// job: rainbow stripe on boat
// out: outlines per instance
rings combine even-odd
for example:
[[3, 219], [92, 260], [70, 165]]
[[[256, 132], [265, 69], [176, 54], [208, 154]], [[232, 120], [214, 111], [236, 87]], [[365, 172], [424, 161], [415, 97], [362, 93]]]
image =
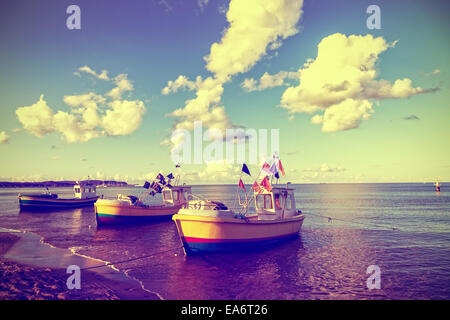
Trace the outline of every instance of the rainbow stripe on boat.
[[178, 212], [182, 205], [161, 205], [148, 207], [142, 206], [132, 206], [128, 204], [117, 204], [116, 202], [103, 200], [95, 203], [95, 212], [98, 225], [110, 224], [134, 223], [155, 221], [168, 219]]
[[186, 202], [191, 189], [191, 187], [182, 185], [184, 186], [166, 186], [162, 189], [163, 203], [156, 205], [146, 205], [138, 198], [134, 196], [127, 196], [118, 194], [116, 199], [100, 199], [94, 204], [96, 216], [97, 225], [114, 224], [139, 223], [143, 223], [162, 220], [169, 219], [180, 210]]

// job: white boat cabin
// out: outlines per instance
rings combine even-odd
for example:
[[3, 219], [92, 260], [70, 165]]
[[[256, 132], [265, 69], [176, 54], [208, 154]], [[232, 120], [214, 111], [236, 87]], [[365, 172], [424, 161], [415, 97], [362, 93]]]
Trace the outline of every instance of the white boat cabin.
[[184, 204], [188, 202], [188, 198], [191, 193], [191, 187], [189, 186], [173, 186], [171, 187], [164, 187], [162, 191], [162, 195], [164, 204], [171, 205], [175, 205]]
[[281, 219], [294, 216], [298, 214], [296, 209], [294, 193], [295, 189], [283, 187], [272, 187], [272, 190], [270, 192], [264, 189], [259, 193], [255, 195], [255, 203], [256, 211], [259, 220], [268, 220]]
[[74, 186], [74, 190], [75, 198], [78, 199], [85, 199], [92, 198], [96, 197], [96, 186], [89, 184], [77, 184]]

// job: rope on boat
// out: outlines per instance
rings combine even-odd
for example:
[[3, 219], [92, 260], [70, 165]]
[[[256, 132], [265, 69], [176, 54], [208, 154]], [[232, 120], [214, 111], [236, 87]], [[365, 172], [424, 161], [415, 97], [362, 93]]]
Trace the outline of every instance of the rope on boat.
[[86, 270], [98, 268], [108, 266], [115, 265], [127, 262], [129, 262], [146, 258], [160, 254], [172, 251], [183, 247], [181, 244], [180, 246], [172, 248], [162, 251], [157, 252], [150, 254], [138, 257], [120, 261], [112, 262], [106, 264], [89, 267], [79, 269], [81, 270]]
[[382, 228], [386, 228], [394, 230], [399, 230], [398, 228], [394, 227], [389, 227], [375, 224], [371, 223], [357, 222], [357, 221], [335, 218], [318, 214], [316, 214], [308, 212], [309, 213], [306, 213], [307, 216], [311, 215], [320, 217], [328, 219], [328, 222], [331, 223], [333, 219], [334, 220], [345, 222], [353, 223], [368, 226], [372, 226]]

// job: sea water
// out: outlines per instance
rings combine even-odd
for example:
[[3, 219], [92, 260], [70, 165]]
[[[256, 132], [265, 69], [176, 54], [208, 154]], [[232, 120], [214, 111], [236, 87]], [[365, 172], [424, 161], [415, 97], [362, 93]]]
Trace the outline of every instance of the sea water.
[[[81, 255], [108, 262], [117, 262], [141, 257], [145, 257], [113, 266], [139, 282], [147, 289], [165, 299], [433, 299], [450, 299], [450, 185], [443, 183], [440, 193], [436, 193], [432, 184], [312, 184], [290, 185], [296, 189], [296, 205], [306, 216], [299, 236], [276, 246], [256, 248], [252, 251], [210, 254], [199, 256], [185, 256], [173, 220], [137, 225], [97, 226], [93, 207], [45, 212], [19, 211], [17, 194], [33, 191], [29, 189], [0, 189], [0, 227], [31, 232], [43, 237], [43, 241], [55, 247], [69, 249]], [[236, 186], [193, 186], [192, 193], [223, 202], [230, 207], [235, 205]], [[144, 188], [99, 188], [97, 193], [113, 198], [117, 193], [145, 196]], [[372, 274], [367, 269], [374, 265], [379, 267], [380, 289], [369, 289], [367, 280]], [[62, 197], [71, 197], [71, 187], [50, 190]], [[150, 203], [159, 203], [162, 199], [158, 196], [145, 199]]]

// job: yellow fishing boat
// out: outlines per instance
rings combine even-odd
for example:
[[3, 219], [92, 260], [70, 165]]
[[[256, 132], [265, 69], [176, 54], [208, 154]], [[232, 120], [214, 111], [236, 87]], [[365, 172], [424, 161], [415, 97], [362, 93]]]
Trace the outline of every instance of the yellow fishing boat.
[[116, 199], [98, 199], [95, 203], [95, 212], [98, 225], [107, 224], [138, 223], [164, 219], [168, 219], [180, 209], [186, 203], [192, 187], [186, 186], [165, 186], [162, 190], [162, 195], [163, 203], [159, 205], [145, 205], [138, 197], [132, 196], [126, 196], [119, 194]]
[[175, 223], [186, 254], [205, 252], [241, 249], [257, 246], [261, 248], [270, 243], [293, 237], [298, 236], [305, 216], [296, 209], [294, 193], [295, 189], [287, 187], [274, 186], [268, 190], [263, 188], [254, 194], [255, 214], [249, 215], [234, 212], [221, 203], [199, 199], [190, 200], [185, 207], [180, 209], [172, 218]]

